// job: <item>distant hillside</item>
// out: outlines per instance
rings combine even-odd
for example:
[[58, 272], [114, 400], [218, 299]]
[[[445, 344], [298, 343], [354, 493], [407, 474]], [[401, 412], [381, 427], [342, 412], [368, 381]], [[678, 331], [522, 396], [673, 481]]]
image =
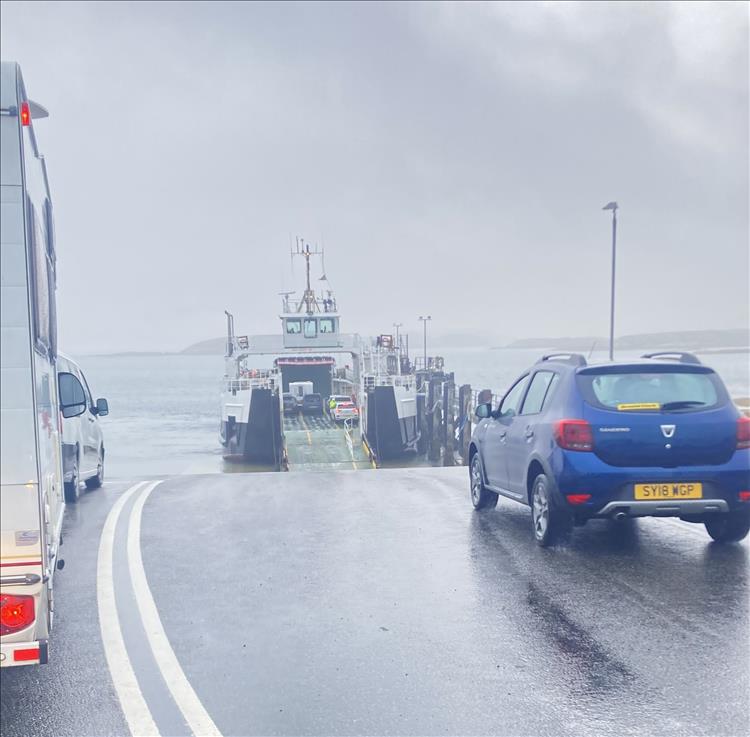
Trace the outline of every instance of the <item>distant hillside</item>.
[[[731, 347], [745, 348], [750, 346], [750, 329], [728, 329], [722, 330], [685, 331], [626, 335], [615, 339], [615, 346], [619, 349], [672, 349], [695, 350]], [[532, 338], [517, 340], [503, 347], [508, 348], [530, 348], [589, 351], [595, 343], [595, 349], [601, 350], [607, 347], [609, 339], [602, 337]]]
[[205, 355], [209, 354], [212, 355], [223, 355], [225, 352], [227, 340], [225, 336], [220, 338], [213, 338], [196, 343], [188, 347], [181, 351], [182, 354]]
[[[723, 330], [689, 331], [638, 334], [622, 336], [616, 339], [615, 344], [618, 349], [651, 349], [714, 350], [724, 348], [746, 348], [750, 346], [750, 329], [729, 329]], [[556, 338], [526, 338], [517, 340], [498, 348], [519, 349], [561, 350], [587, 352], [593, 349], [606, 350], [609, 338], [590, 336]], [[431, 344], [437, 344], [441, 347], [472, 347], [482, 345], [483, 341], [479, 335], [468, 333], [464, 335], [458, 334], [444, 335], [429, 339]], [[223, 355], [227, 338], [221, 337], [201, 341], [186, 348], [180, 353], [198, 355]], [[412, 335], [412, 348], [416, 348], [422, 344], [419, 335]]]

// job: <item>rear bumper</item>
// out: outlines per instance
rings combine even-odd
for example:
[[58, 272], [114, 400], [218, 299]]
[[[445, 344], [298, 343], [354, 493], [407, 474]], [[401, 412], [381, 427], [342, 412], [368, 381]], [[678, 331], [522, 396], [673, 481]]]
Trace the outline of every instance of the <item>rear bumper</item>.
[[[582, 516], [611, 516], [622, 510], [630, 516], [697, 516], [721, 512], [739, 512], [750, 513], [750, 502], [739, 501], [739, 492], [750, 490], [750, 450], [738, 450], [727, 463], [715, 466], [682, 466], [674, 468], [652, 467], [617, 467], [606, 464], [590, 452], [561, 451], [555, 458], [553, 470], [559, 491], [564, 496], [570, 494], [591, 494], [590, 500], [584, 504], [575, 506], [576, 513]], [[649, 501], [635, 501], [634, 486], [641, 483], [702, 483], [704, 498]]]
[[48, 640], [40, 640], [25, 642], [0, 643], [0, 667], [4, 668], [17, 666], [46, 664], [48, 661]]
[[597, 512], [597, 516], [608, 517], [619, 517], [623, 515], [630, 517], [654, 516], [697, 517], [719, 513], [725, 513], [729, 511], [729, 506], [724, 499], [703, 499], [699, 500], [661, 501], [611, 501]]

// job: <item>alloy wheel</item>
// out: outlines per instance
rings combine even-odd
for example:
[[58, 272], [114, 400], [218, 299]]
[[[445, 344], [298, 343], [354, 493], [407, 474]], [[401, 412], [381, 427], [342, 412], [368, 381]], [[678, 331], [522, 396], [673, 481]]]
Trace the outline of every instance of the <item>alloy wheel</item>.
[[538, 482], [535, 487], [534, 492], [532, 510], [534, 526], [534, 532], [537, 539], [543, 539], [547, 531], [549, 524], [549, 500], [546, 488], [543, 482]]

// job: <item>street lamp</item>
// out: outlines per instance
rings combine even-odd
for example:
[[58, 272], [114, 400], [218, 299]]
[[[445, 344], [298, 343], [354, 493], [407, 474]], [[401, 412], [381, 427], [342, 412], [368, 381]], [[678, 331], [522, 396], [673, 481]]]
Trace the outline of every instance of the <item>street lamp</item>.
[[395, 345], [396, 351], [397, 369], [397, 373], [400, 377], [401, 373], [401, 349], [399, 341], [399, 329], [402, 325], [402, 323], [393, 323], [393, 327], [395, 328]]
[[423, 322], [423, 332], [424, 340], [423, 344], [424, 348], [424, 369], [427, 370], [427, 323], [433, 319], [429, 315], [425, 317], [421, 316], [420, 315], [419, 320]]
[[395, 328], [395, 344], [397, 348], [399, 345], [399, 328], [404, 324], [400, 323], [393, 323], [393, 327]]
[[616, 213], [618, 208], [617, 202], [611, 201], [601, 209], [612, 211], [612, 256], [611, 279], [611, 294], [610, 319], [609, 360], [613, 361], [614, 331], [615, 295], [616, 254], [616, 241], [617, 219]]

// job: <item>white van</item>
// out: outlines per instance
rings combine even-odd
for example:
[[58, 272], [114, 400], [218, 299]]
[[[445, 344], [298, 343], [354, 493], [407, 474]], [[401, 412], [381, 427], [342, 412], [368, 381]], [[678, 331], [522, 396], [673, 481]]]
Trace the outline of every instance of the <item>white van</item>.
[[314, 386], [312, 381], [299, 381], [297, 382], [290, 382], [288, 390], [293, 396], [296, 402], [298, 407], [302, 407], [303, 402], [305, 395], [310, 394], [314, 392]]
[[59, 396], [62, 418], [62, 456], [65, 498], [67, 502], [76, 502], [80, 496], [81, 482], [89, 489], [100, 488], [104, 479], [104, 465], [105, 451], [103, 435], [98, 418], [108, 414], [108, 404], [106, 399], [100, 398], [94, 402], [85, 376], [76, 362], [62, 353], [58, 353], [57, 368]]
[[53, 618], [53, 581], [56, 568], [62, 568], [59, 552], [64, 505], [60, 437], [60, 422], [56, 372], [56, 264], [52, 207], [44, 160], [37, 147], [33, 124], [48, 113], [28, 98], [18, 64], [2, 62], [0, 66], [0, 485], [0, 667], [47, 663], [47, 644]]

